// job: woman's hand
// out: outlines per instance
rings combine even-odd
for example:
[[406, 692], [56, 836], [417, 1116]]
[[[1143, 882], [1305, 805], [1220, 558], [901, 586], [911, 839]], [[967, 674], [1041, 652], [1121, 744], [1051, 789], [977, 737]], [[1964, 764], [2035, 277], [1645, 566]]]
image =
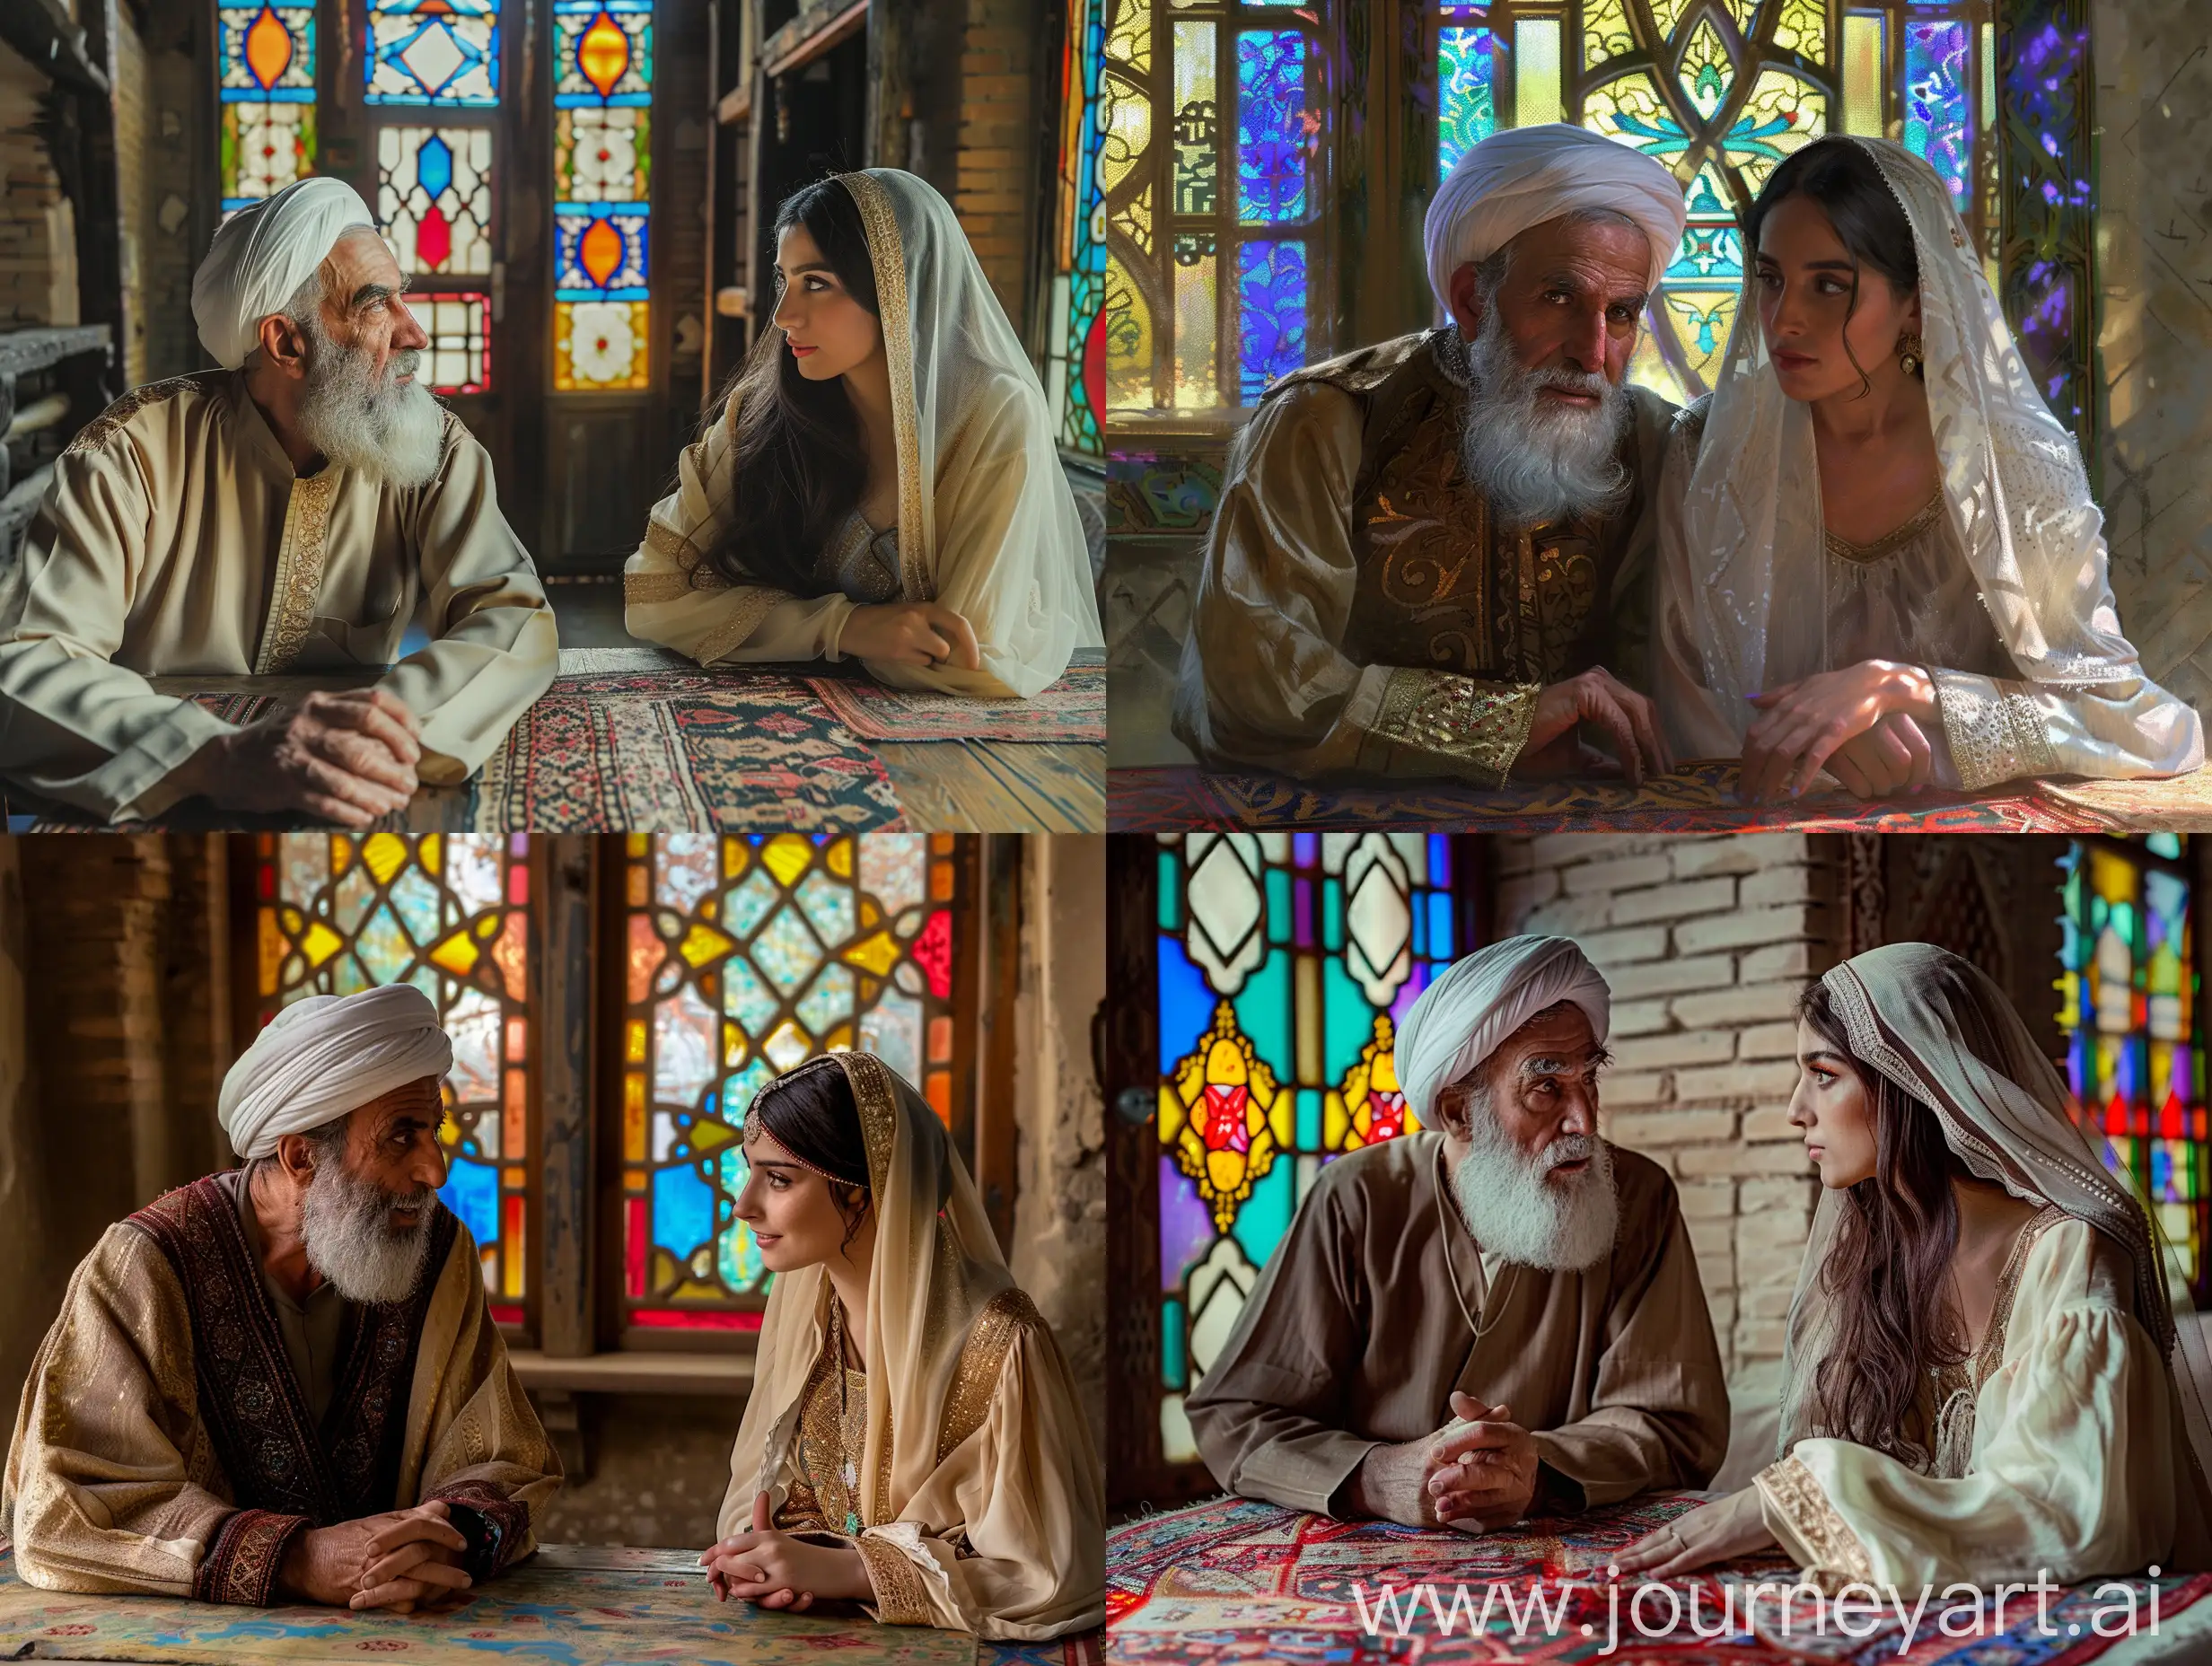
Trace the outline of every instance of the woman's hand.
[[930, 601], [855, 606], [840, 634], [839, 653], [851, 657], [927, 667], [952, 665], [970, 671], [981, 670], [979, 650], [973, 629], [962, 616]]
[[[1838, 671], [1821, 672], [1751, 697], [1761, 713], [1746, 734], [1737, 794], [1745, 802], [1762, 802], [1799, 795], [1848, 743], [1859, 741], [1837, 774], [1856, 793], [1850, 776], [1869, 790], [1880, 784], [1924, 785], [1931, 765], [1918, 723], [1935, 719], [1937, 712], [1933, 680], [1919, 667], [1871, 659]], [[1893, 716], [1911, 721], [1911, 733], [1884, 722]], [[1881, 738], [1861, 740], [1880, 726], [1888, 732]]]
[[1621, 1577], [1641, 1573], [1655, 1580], [1664, 1580], [1778, 1546], [1764, 1523], [1758, 1488], [1747, 1487], [1725, 1498], [1693, 1510], [1627, 1548], [1613, 1563]]
[[752, 1530], [724, 1539], [699, 1558], [719, 1600], [736, 1596], [771, 1608], [803, 1613], [818, 1598], [867, 1599], [874, 1593], [865, 1562], [856, 1550], [814, 1545], [772, 1528], [768, 1494], [756, 1494]]

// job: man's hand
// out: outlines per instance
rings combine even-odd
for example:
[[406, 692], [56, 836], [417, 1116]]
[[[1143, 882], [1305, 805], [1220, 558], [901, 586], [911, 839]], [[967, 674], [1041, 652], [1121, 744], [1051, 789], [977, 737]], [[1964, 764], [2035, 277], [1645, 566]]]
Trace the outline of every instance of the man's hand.
[[874, 1593], [864, 1560], [856, 1550], [814, 1545], [772, 1528], [768, 1494], [755, 1495], [752, 1530], [724, 1539], [700, 1556], [712, 1588], [721, 1601], [733, 1595], [771, 1608], [803, 1613], [816, 1598], [865, 1600]]
[[1760, 1495], [1756, 1487], [1747, 1487], [1724, 1499], [1696, 1508], [1627, 1548], [1614, 1561], [1621, 1576], [1641, 1572], [1653, 1581], [1666, 1581], [1695, 1570], [1778, 1547], [1778, 1541], [1764, 1524]]
[[[1933, 680], [1921, 667], [1871, 659], [1751, 696], [1761, 714], [1746, 732], [1737, 795], [1749, 803], [1800, 796], [1848, 744], [1857, 739], [1863, 743], [1832, 772], [1855, 793], [1881, 782], [1898, 782], [1892, 790], [1925, 783], [1931, 767], [1920, 723], [1936, 719], [1937, 708]], [[1910, 721], [1911, 732], [1884, 722], [1893, 715]], [[1870, 736], [1878, 726], [1887, 729], [1887, 739]]]
[[980, 670], [979, 646], [971, 626], [961, 615], [930, 601], [856, 606], [844, 626], [838, 643], [840, 653], [854, 657], [926, 667], [951, 665], [971, 671]]
[[[1546, 687], [1540, 693], [1531, 730], [1513, 772], [1534, 780], [1584, 773], [1623, 773], [1632, 786], [1641, 786], [1646, 774], [1666, 774], [1673, 767], [1655, 706], [1648, 697], [1627, 687], [1602, 668], [1594, 668], [1577, 676]], [[1617, 762], [1604, 758], [1580, 741], [1579, 728], [1584, 721], [1594, 724], [1611, 739]]]
[[312, 693], [289, 712], [280, 712], [211, 742], [189, 761], [191, 790], [205, 794], [221, 807], [249, 811], [303, 811], [342, 826], [361, 828], [405, 806], [417, 788], [417, 767], [422, 756], [418, 721], [403, 702], [386, 691], [374, 689]]
[[[331, 1607], [348, 1606], [357, 1609], [387, 1606], [407, 1613], [426, 1596], [446, 1596], [466, 1589], [472, 1582], [457, 1562], [468, 1541], [447, 1520], [448, 1505], [434, 1500], [422, 1505], [303, 1531], [291, 1541], [278, 1572], [278, 1591], [294, 1600]], [[391, 1569], [398, 1554], [415, 1545], [425, 1548], [373, 1584], [365, 1577], [381, 1569]]]
[[1531, 1433], [1510, 1421], [1508, 1406], [1486, 1407], [1468, 1395], [1453, 1394], [1453, 1420], [1431, 1436], [1371, 1450], [1353, 1477], [1351, 1504], [1356, 1512], [1417, 1527], [1454, 1526], [1467, 1531], [1487, 1531], [1523, 1520], [1533, 1497], [1538, 1461]]

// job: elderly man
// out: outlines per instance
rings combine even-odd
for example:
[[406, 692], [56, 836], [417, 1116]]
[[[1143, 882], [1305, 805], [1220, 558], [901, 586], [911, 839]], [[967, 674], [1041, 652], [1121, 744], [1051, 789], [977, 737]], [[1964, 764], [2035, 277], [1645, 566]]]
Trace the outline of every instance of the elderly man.
[[246, 1165], [171, 1192], [109, 1231], [79, 1267], [27, 1379], [5, 1476], [17, 1571], [36, 1586], [87, 1592], [147, 1592], [250, 1605], [299, 1603], [406, 1609], [451, 1600], [533, 1548], [532, 1518], [555, 1495], [560, 1470], [487, 1311], [477, 1245], [435, 1196], [446, 1171], [435, 1134], [452, 1050], [426, 996], [399, 985], [346, 997], [312, 997], [283, 1009], [224, 1078], [221, 1121]]
[[1654, 1162], [1599, 1138], [1597, 1082], [1611, 1006], [1606, 983], [1568, 940], [1514, 936], [1455, 962], [1412, 1005], [1397, 1037], [1396, 1065], [1407, 1104], [1426, 1129], [1362, 1148], [1325, 1166], [1187, 1408], [1201, 1455], [1228, 1489], [1306, 1511], [1478, 1531], [1620, 1501], [1652, 1488], [1702, 1486], [1724, 1458], [1730, 1416], [1723, 1372], [1691, 1248], [1670, 1179]]
[[[1480, 784], [1620, 767], [1632, 782], [1671, 765], [1653, 706], [1642, 693], [1657, 527], [1648, 512], [1674, 408], [1625, 380], [1646, 297], [1672, 257], [1686, 219], [1681, 189], [1657, 161], [1576, 127], [1551, 125], [1501, 132], [1468, 150], [1441, 186], [1426, 218], [1428, 276], [1447, 326], [1359, 350], [1285, 378], [1270, 389], [1233, 449], [1212, 529], [1176, 690], [1175, 732], [1208, 763], [1257, 765], [1300, 776], [1446, 776]], [[1612, 744], [1614, 760], [1583, 744], [1583, 723]]]
[[[403, 278], [359, 197], [340, 180], [313, 177], [238, 214], [220, 229], [193, 285], [200, 338], [224, 369], [136, 389], [83, 430], [59, 460], [15, 569], [0, 578], [0, 776], [110, 821], [153, 815], [194, 794], [232, 810], [295, 812], [356, 827], [404, 805], [417, 784], [465, 780], [552, 680], [557, 634], [531, 562], [500, 514], [487, 453], [416, 378], [427, 338], [402, 302]], [[318, 695], [242, 729], [147, 685], [156, 674], [259, 675], [292, 671], [362, 672], [373, 687]], [[403, 635], [420, 615], [431, 641], [394, 666]]]

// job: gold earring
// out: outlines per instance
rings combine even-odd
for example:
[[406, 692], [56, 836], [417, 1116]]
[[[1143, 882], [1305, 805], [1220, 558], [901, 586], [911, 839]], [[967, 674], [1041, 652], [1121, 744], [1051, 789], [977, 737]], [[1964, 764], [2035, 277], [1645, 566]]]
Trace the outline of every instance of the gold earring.
[[1924, 362], [1925, 349], [1922, 337], [1917, 333], [1907, 331], [1900, 334], [1897, 345], [1897, 355], [1901, 368], [1908, 376], [1918, 376], [1921, 373]]

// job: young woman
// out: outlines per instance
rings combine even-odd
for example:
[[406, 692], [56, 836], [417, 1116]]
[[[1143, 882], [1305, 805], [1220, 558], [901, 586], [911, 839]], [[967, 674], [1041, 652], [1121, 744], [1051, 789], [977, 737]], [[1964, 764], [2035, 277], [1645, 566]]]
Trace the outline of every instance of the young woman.
[[632, 634], [711, 663], [856, 658], [886, 683], [978, 697], [1031, 697], [1063, 674], [1075, 649], [1102, 643], [1083, 526], [1058, 457], [1043, 392], [949, 206], [921, 179], [892, 169], [837, 175], [787, 197], [777, 215], [776, 310], [701, 436], [680, 455], [677, 489], [654, 507], [644, 543], [625, 568], [626, 624]]
[[1741, 794], [1757, 802], [1802, 794], [1823, 768], [1860, 796], [2048, 776], [2147, 776], [2194, 769], [2205, 756], [2198, 713], [2148, 680], [2114, 609], [2101, 524], [2073, 439], [2042, 402], [1944, 183], [1924, 160], [1887, 140], [1834, 137], [1808, 145], [1776, 167], [1746, 219], [1746, 282], [1718, 385], [1680, 417], [1660, 488], [1659, 704], [1677, 755], [1742, 758]]
[[989, 1639], [1040, 1639], [1103, 1623], [1103, 1477], [1061, 1354], [1031, 1302], [1013, 1283], [971, 1182], [935, 1113], [909, 1084], [873, 1055], [838, 1052], [812, 1060], [760, 1091], [746, 1117], [743, 1141], [751, 1173], [736, 1203], [774, 1278], [759, 1339], [755, 1380], [733, 1449], [718, 1542], [700, 1557], [717, 1592], [798, 1611], [828, 1598], [862, 1600], [881, 1622], [959, 1628]]
[[1912, 1592], [1927, 1583], [2053, 1580], [2212, 1568], [2212, 1494], [2206, 1489], [2205, 1348], [2192, 1312], [2178, 1333], [2159, 1247], [2140, 1206], [2069, 1118], [2066, 1090], [2000, 990], [1968, 961], [1930, 944], [1901, 943], [1849, 959], [1811, 988], [1800, 1010], [1798, 1083], [1790, 1108], [1824, 1187], [1788, 1322], [1778, 1460], [1742, 1492], [1690, 1512], [1619, 1557], [1621, 1574], [1663, 1579], [1778, 1544], [1829, 1591], [1852, 1580]]

